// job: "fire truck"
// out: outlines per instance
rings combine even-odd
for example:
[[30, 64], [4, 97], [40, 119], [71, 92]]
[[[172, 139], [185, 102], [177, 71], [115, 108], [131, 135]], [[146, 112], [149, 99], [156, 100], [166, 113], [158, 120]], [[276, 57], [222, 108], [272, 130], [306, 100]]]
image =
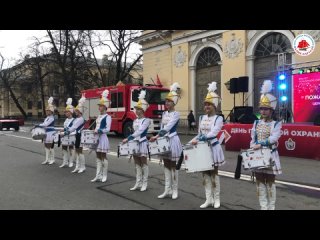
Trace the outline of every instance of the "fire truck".
[[137, 118], [134, 112], [134, 108], [139, 100], [138, 97], [141, 90], [146, 90], [146, 100], [149, 104], [149, 106], [145, 113], [145, 117], [151, 118], [151, 123], [149, 127], [148, 133], [152, 134], [156, 134], [160, 129], [162, 113], [165, 109], [165, 98], [169, 92], [169, 89], [161, 87], [163, 85], [154, 85], [148, 84], [144, 86], [131, 84], [118, 84], [115, 86], [111, 86], [93, 89], [84, 90], [81, 92], [86, 97], [84, 117], [87, 121], [84, 127], [86, 129], [95, 129], [95, 120], [100, 113], [97, 105], [101, 97], [102, 92], [107, 88], [109, 91], [109, 98], [111, 102], [110, 106], [107, 110], [107, 112], [112, 118], [111, 131], [117, 134], [121, 134], [126, 137], [133, 133], [133, 121]]

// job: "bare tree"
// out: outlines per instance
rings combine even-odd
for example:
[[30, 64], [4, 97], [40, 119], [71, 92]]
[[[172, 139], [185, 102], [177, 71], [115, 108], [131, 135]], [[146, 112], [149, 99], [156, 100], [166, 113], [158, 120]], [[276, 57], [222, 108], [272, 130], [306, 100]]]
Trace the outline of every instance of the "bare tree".
[[82, 48], [84, 35], [82, 30], [77, 31], [73, 30], [59, 30], [55, 31], [47, 30], [50, 41], [49, 41], [52, 46], [52, 55], [56, 63], [60, 68], [65, 89], [68, 96], [74, 99], [76, 98], [76, 92], [79, 88], [80, 82], [78, 81], [79, 77], [78, 71], [81, 71], [82, 68], [79, 66], [81, 62], [81, 56], [78, 51], [81, 46]]
[[[94, 63], [99, 73], [99, 80], [102, 86], [115, 85], [119, 81], [127, 83], [131, 82], [131, 74], [141, 59], [143, 54], [139, 54], [131, 60], [129, 57], [129, 52], [135, 39], [138, 35], [140, 31], [130, 30], [107, 30], [104, 34], [99, 31], [85, 31], [86, 35], [87, 44], [86, 45], [86, 50], [90, 55], [92, 57], [91, 64]], [[105, 47], [108, 54], [109, 55], [105, 54], [102, 60], [99, 61], [96, 57], [95, 50], [98, 47]], [[84, 53], [81, 54], [84, 56]], [[90, 66], [89, 64], [86, 66]]]
[[[42, 105], [42, 113], [45, 114], [45, 98], [46, 96], [44, 87], [45, 85], [45, 79], [48, 75], [53, 74], [59, 74], [61, 72], [55, 71], [54, 64], [52, 67], [52, 58], [49, 54], [45, 53], [41, 46], [45, 42], [41, 42], [36, 36], [34, 39], [35, 40], [33, 44], [31, 44], [29, 51], [31, 55], [29, 55], [24, 57], [24, 67], [25, 71], [31, 72], [30, 80], [30, 84], [34, 84], [40, 92], [40, 96]], [[38, 100], [38, 96], [36, 94], [36, 100]]]
[[115, 80], [114, 84], [119, 81], [127, 82], [130, 81], [130, 73], [142, 57], [142, 54], [137, 55], [137, 57], [130, 62], [128, 60], [128, 55], [131, 45], [135, 42], [133, 41], [138, 35], [140, 31], [132, 30], [108, 30], [108, 37], [109, 39], [102, 41], [101, 40], [102, 44], [108, 47], [111, 54], [111, 61], [114, 61], [116, 65], [116, 73]]
[[5, 59], [0, 52], [0, 80], [5, 90], [9, 92], [9, 95], [14, 102], [16, 106], [24, 117], [25, 117], [26, 119], [27, 115], [20, 103], [18, 98], [13, 90], [14, 86], [17, 86], [16, 81], [20, 79], [21, 79], [22, 73], [22, 72], [19, 67], [11, 68], [4, 69]]

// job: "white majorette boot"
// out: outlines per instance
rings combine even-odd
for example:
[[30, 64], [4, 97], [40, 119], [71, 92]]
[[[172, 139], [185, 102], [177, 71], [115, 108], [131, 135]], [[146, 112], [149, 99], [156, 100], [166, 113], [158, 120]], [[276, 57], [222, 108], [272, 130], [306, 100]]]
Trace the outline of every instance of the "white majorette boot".
[[78, 153], [74, 154], [76, 155], [76, 164], [75, 169], [71, 172], [73, 173], [78, 172], [80, 168], [80, 163], [79, 154]]
[[216, 187], [213, 189], [214, 199], [214, 208], [220, 208], [220, 176], [219, 178], [218, 174], [214, 174], [215, 183]]
[[102, 162], [101, 160], [97, 158], [96, 161], [96, 174], [95, 178], [90, 181], [93, 182], [101, 181], [102, 177]]
[[62, 150], [63, 156], [63, 161], [62, 165], [59, 166], [59, 168], [63, 168], [63, 167], [68, 165], [68, 159], [69, 155], [68, 157], [69, 154], [67, 150]]
[[133, 191], [137, 189], [142, 187], [142, 169], [140, 165], [139, 164], [135, 164], [136, 177], [136, 181], [135, 185], [131, 188], [130, 187], [130, 191]]
[[272, 183], [270, 187], [269, 183], [267, 187], [269, 199], [268, 204], [268, 210], [275, 210], [276, 194], [276, 187], [275, 183]]
[[49, 161], [49, 157], [50, 149], [49, 149], [45, 147], [45, 153], [46, 157], [44, 162], [40, 163], [42, 164], [43, 164], [43, 165], [48, 163]]
[[147, 187], [148, 181], [149, 168], [148, 165], [144, 164], [142, 168], [143, 173], [142, 176], [142, 186], [140, 190], [141, 191], [146, 191]]
[[172, 183], [172, 199], [177, 199], [178, 197], [178, 170], [174, 169], [171, 169]]
[[157, 197], [161, 199], [166, 197], [167, 196], [172, 195], [171, 182], [171, 173], [170, 169], [169, 169], [165, 167], [164, 166], [165, 180], [165, 188], [164, 193]]
[[257, 184], [258, 196], [261, 209], [262, 210], [267, 210], [268, 208], [267, 190], [267, 186], [264, 183], [260, 182], [258, 183]]
[[106, 159], [104, 159], [102, 163], [102, 178], [101, 182], [105, 182], [107, 181], [108, 165], [108, 160]]
[[55, 152], [53, 148], [50, 149], [49, 160], [49, 165], [50, 165], [54, 163], [55, 163], [55, 153], [54, 155]]
[[80, 153], [82, 154], [79, 154], [79, 162], [80, 168], [78, 172], [79, 173], [81, 173], [85, 171], [86, 170], [85, 163], [85, 159], [84, 154]]
[[69, 168], [73, 167], [73, 163], [75, 158], [75, 149], [69, 149], [68, 155], [69, 157], [69, 163], [68, 164]]
[[210, 205], [212, 206], [214, 205], [213, 194], [212, 181], [210, 175], [206, 174], [203, 174], [204, 184], [206, 199], [205, 203], [204, 203], [199, 207], [202, 208], [206, 208], [210, 206]]

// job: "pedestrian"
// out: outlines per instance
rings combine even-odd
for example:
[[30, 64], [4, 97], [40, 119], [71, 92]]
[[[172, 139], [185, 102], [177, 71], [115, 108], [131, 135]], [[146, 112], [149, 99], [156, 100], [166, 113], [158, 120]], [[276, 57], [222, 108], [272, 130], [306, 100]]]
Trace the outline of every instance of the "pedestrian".
[[83, 95], [75, 109], [75, 111], [76, 117], [72, 125], [72, 126], [67, 127], [65, 131], [64, 130], [64, 135], [69, 135], [73, 133], [75, 133], [76, 137], [75, 146], [75, 150], [76, 166], [72, 173], [77, 173], [75, 172], [81, 173], [85, 171], [85, 157], [83, 153], [83, 146], [81, 143], [81, 132], [85, 124], [85, 120], [83, 116], [82, 116], [84, 112], [84, 104], [86, 99]]
[[[75, 152], [74, 146], [74, 142], [68, 141], [62, 141], [62, 145], [63, 161], [62, 165], [58, 167], [62, 168], [65, 166], [73, 167], [73, 159], [75, 155], [74, 150]], [[66, 119], [65, 119], [63, 132], [67, 130], [67, 128], [72, 126], [75, 119], [73, 118], [74, 108], [72, 104], [72, 98], [68, 98], [66, 104], [67, 105], [65, 111]], [[65, 136], [66, 138], [68, 137], [66, 136]], [[70, 138], [71, 137], [67, 138], [70, 139]]]
[[276, 194], [276, 190], [275, 179], [276, 175], [282, 174], [281, 166], [279, 156], [277, 149], [277, 142], [281, 135], [280, 130], [281, 132], [282, 125], [281, 121], [274, 121], [272, 118], [273, 113], [275, 110], [277, 103], [276, 97], [270, 94], [272, 87], [272, 82], [269, 80], [265, 80], [263, 84], [261, 93], [262, 93], [259, 104], [259, 109], [261, 116], [260, 120], [256, 120], [253, 125], [251, 132], [251, 137], [250, 148], [255, 150], [260, 149], [263, 147], [267, 147], [271, 149], [272, 162], [274, 160], [274, 164], [272, 167], [260, 169], [253, 170], [253, 173], [256, 179], [257, 194], [259, 199], [261, 210], [275, 210]]
[[125, 143], [129, 141], [134, 140], [139, 141], [139, 149], [138, 153], [134, 154], [133, 157], [135, 163], [136, 175], [136, 182], [134, 186], [130, 190], [132, 191], [140, 188], [140, 191], [146, 191], [147, 187], [149, 170], [147, 161], [148, 151], [148, 144], [147, 137], [148, 128], [151, 122], [150, 119], [145, 117], [144, 114], [148, 107], [149, 106], [145, 99], [146, 91], [142, 90], [139, 96], [139, 100], [135, 108], [135, 112], [137, 116], [133, 123], [134, 133], [128, 136], [129, 137], [125, 139], [121, 142]]
[[55, 162], [54, 151], [54, 142], [53, 144], [55, 130], [54, 128], [55, 120], [53, 115], [55, 110], [55, 106], [53, 104], [54, 99], [51, 96], [48, 100], [48, 105], [46, 109], [46, 116], [47, 116], [43, 123], [39, 124], [34, 127], [40, 127], [45, 129], [46, 135], [44, 142], [45, 151], [46, 155], [45, 161], [41, 163], [43, 164], [52, 164]]
[[150, 138], [150, 142], [154, 142], [157, 138], [167, 136], [165, 137], [169, 137], [171, 152], [165, 155], [161, 155], [161, 159], [164, 163], [165, 185], [165, 191], [157, 198], [164, 198], [167, 196], [172, 196], [172, 199], [178, 199], [178, 170], [176, 170], [176, 163], [179, 159], [182, 153], [182, 147], [179, 136], [177, 134], [177, 128], [180, 118], [180, 113], [175, 110], [176, 105], [180, 96], [177, 91], [180, 87], [178, 83], [173, 83], [170, 88], [170, 91], [166, 98], [165, 105], [167, 111], [163, 112], [162, 116], [161, 127], [159, 133], [155, 136]]
[[102, 93], [102, 96], [98, 104], [100, 114], [96, 120], [96, 125], [94, 133], [99, 135], [98, 140], [98, 144], [96, 150], [96, 174], [95, 178], [90, 181], [93, 182], [99, 181], [106, 182], [107, 180], [108, 163], [107, 154], [110, 148], [109, 141], [107, 134], [110, 130], [112, 121], [111, 116], [106, 113], [107, 109], [110, 105], [110, 100], [108, 99], [109, 91], [105, 89]]
[[205, 203], [200, 206], [200, 208], [206, 208], [211, 205], [215, 208], [220, 208], [220, 179], [218, 175], [218, 167], [225, 164], [225, 159], [223, 151], [218, 139], [217, 140], [217, 136], [223, 126], [223, 117], [217, 114], [217, 107], [220, 102], [220, 98], [215, 91], [217, 88], [217, 82], [213, 82], [209, 84], [208, 93], [204, 101], [204, 107], [205, 115], [200, 116], [199, 121], [199, 126], [198, 135], [191, 140], [192, 145], [197, 145], [199, 141], [205, 141], [210, 143], [212, 152], [211, 156], [206, 156], [212, 158], [213, 170], [203, 171], [202, 173], [206, 199]]
[[195, 121], [195, 117], [192, 110], [190, 110], [190, 113], [188, 115], [188, 121], [189, 127], [189, 131], [194, 130], [195, 130], [196, 123]]

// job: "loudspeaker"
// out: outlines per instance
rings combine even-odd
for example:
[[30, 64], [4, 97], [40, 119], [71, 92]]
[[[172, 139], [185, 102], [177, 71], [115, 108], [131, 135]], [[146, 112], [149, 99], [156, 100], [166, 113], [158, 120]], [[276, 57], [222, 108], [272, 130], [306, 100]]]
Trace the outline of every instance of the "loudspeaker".
[[320, 114], [319, 114], [315, 117], [314, 121], [314, 125], [319, 126], [320, 126]]
[[257, 116], [252, 113], [250, 114], [244, 114], [240, 115], [239, 119], [238, 117], [238, 122], [244, 124], [250, 124], [254, 123], [255, 120], [258, 120]]
[[253, 107], [249, 106], [236, 106], [238, 107], [234, 107], [234, 122], [240, 122], [240, 120], [242, 117], [244, 122], [245, 120], [246, 122], [247, 118], [253, 118], [248, 116], [254, 115], [253, 114]]
[[241, 76], [243, 77], [239, 77], [237, 83], [237, 88], [238, 92], [248, 92], [248, 83], [249, 77], [247, 76]]
[[231, 78], [230, 81], [230, 93], [236, 93], [240, 92], [238, 90], [237, 84], [238, 86], [238, 78]]

